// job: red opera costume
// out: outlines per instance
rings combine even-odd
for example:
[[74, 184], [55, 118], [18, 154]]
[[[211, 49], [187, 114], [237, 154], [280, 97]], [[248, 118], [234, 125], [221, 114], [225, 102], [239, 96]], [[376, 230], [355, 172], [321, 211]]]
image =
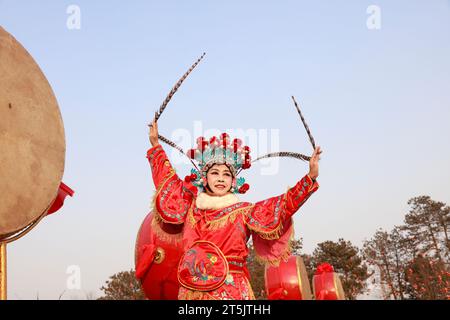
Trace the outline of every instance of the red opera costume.
[[158, 145], [148, 151], [147, 156], [151, 166], [153, 179], [156, 189], [153, 205], [156, 224], [164, 223], [183, 226], [182, 236], [174, 241], [182, 241], [183, 253], [178, 266], [178, 280], [181, 286], [177, 297], [182, 300], [199, 299], [227, 299], [240, 300], [255, 299], [249, 281], [249, 274], [246, 264], [248, 253], [247, 241], [252, 237], [258, 260], [275, 266], [283, 259], [287, 259], [291, 253], [290, 242], [293, 235], [293, 224], [292, 217], [312, 194], [319, 188], [319, 184], [307, 175], [284, 194], [256, 203], [240, 202], [233, 193], [223, 197], [211, 197], [200, 191], [189, 179], [183, 180], [178, 177], [161, 145]]

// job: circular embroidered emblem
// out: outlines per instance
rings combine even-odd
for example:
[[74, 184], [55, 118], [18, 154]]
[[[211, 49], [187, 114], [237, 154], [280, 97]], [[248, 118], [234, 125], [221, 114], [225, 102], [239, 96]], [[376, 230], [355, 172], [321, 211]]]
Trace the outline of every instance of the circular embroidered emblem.
[[204, 291], [212, 291], [222, 286], [225, 281], [229, 271], [228, 263], [225, 257], [219, 248], [213, 243], [206, 241], [197, 241], [188, 249], [180, 260], [178, 268], [178, 279], [181, 285], [191, 290]]

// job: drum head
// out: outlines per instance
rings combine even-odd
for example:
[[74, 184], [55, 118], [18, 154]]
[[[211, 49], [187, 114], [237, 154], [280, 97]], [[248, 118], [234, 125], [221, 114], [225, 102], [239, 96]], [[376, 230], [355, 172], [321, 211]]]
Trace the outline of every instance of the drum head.
[[0, 178], [0, 239], [17, 232], [36, 220], [47, 210], [56, 196], [64, 170], [65, 150], [65, 141], [63, 123], [56, 99], [47, 80], [37, 64], [26, 50], [8, 33], [0, 26]]

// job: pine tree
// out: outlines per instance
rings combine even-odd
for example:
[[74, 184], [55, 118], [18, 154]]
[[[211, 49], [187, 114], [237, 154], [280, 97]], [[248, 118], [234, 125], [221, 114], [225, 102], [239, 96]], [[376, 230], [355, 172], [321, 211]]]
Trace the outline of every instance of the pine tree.
[[411, 207], [409, 213], [405, 215], [404, 225], [396, 227], [389, 233], [379, 229], [371, 240], [365, 242], [363, 251], [367, 262], [379, 270], [379, 285], [385, 289], [385, 299], [445, 299], [449, 294], [449, 246], [448, 233], [450, 208], [443, 203], [434, 201], [427, 195], [410, 199], [408, 203]]
[[368, 264], [375, 266], [379, 272], [380, 285], [385, 299], [390, 298], [397, 300], [397, 290], [395, 290], [394, 281], [394, 276], [392, 273], [392, 265], [390, 249], [391, 245], [391, 241], [387, 232], [382, 230], [378, 230], [371, 240], [365, 241], [363, 249], [364, 257]]
[[105, 296], [98, 299], [99, 300], [145, 300], [145, 295], [141, 286], [141, 285], [135, 276], [135, 272], [133, 270], [126, 272], [120, 272], [110, 277], [110, 280], [106, 281], [106, 285], [101, 287], [101, 290], [104, 291]]
[[406, 277], [410, 285], [409, 290], [411, 298], [421, 300], [446, 300], [450, 299], [450, 274], [447, 270], [443, 262], [438, 260], [433, 261], [433, 260], [423, 255], [420, 255], [410, 263], [406, 270]]
[[401, 229], [407, 232], [410, 238], [414, 239], [417, 244], [417, 250], [426, 256], [436, 258], [447, 264], [449, 263], [450, 244], [448, 235], [448, 231], [450, 224], [450, 208], [443, 203], [434, 201], [428, 196], [421, 196], [410, 199], [407, 204], [411, 206], [410, 212], [405, 217], [405, 224]]

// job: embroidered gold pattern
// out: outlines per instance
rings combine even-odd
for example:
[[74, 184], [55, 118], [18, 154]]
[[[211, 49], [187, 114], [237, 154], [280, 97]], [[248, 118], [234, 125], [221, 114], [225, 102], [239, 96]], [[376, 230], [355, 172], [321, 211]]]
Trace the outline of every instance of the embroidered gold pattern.
[[288, 243], [286, 247], [280, 254], [277, 258], [273, 258], [271, 259], [264, 257], [260, 256], [256, 250], [255, 253], [255, 257], [258, 262], [263, 265], [269, 265], [273, 266], [278, 267], [281, 261], [287, 261], [292, 254], [292, 241], [294, 238], [294, 234], [293, 229], [292, 229], [289, 242]]
[[160, 223], [164, 223], [162, 221], [158, 221], [157, 217], [155, 214], [152, 221], [151, 227], [157, 238], [162, 241], [165, 242], [173, 244], [178, 244], [182, 241], [183, 235], [183, 233], [181, 232], [177, 234], [171, 234], [167, 233], [161, 228]]

